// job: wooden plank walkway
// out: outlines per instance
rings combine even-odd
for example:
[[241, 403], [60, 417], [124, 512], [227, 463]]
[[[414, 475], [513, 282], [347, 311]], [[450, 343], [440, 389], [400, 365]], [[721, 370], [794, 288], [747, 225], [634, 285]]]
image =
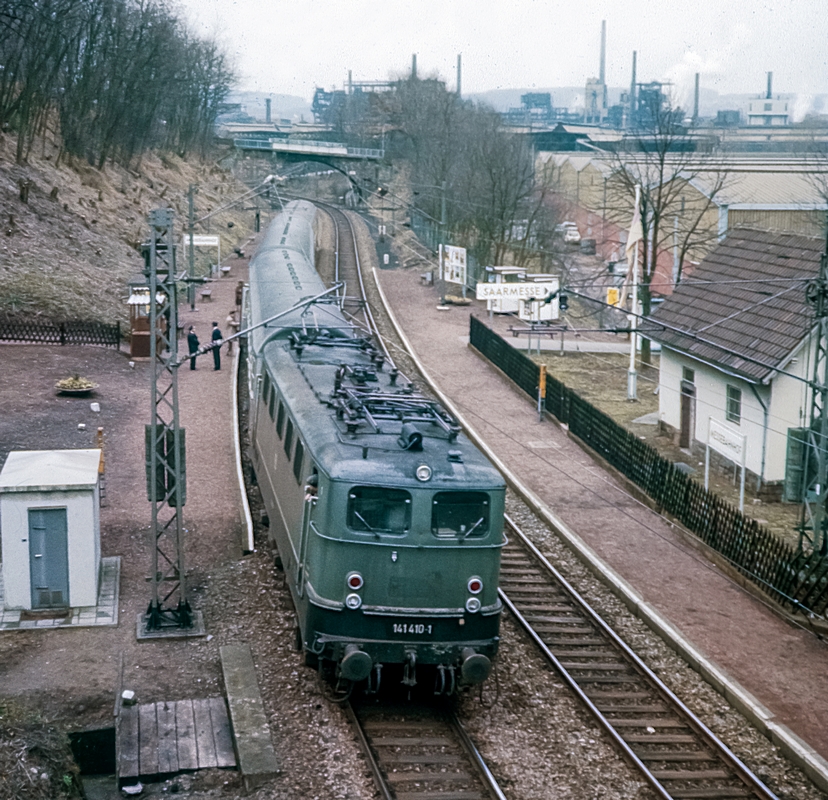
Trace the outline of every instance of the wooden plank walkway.
[[119, 718], [117, 742], [118, 776], [122, 785], [142, 779], [148, 780], [181, 772], [207, 768], [234, 768], [236, 763], [227, 705], [222, 697], [204, 699], [161, 702], [122, 707]]

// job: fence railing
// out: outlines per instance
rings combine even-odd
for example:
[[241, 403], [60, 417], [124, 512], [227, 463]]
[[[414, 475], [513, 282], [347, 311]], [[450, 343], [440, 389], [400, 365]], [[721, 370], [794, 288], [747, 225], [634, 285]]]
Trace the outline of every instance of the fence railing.
[[0, 320], [0, 342], [72, 345], [98, 345], [119, 347], [121, 339], [120, 322], [113, 325], [91, 321], [40, 322], [11, 320]]
[[[733, 567], [777, 602], [792, 610], [825, 614], [828, 604], [828, 560], [815, 553], [808, 555], [800, 552], [677, 469], [673, 463], [552, 376], [547, 376], [545, 409], [568, 426], [569, 430], [652, 498], [660, 512], [666, 512], [730, 562]], [[523, 353], [517, 350], [477, 318], [471, 317], [470, 343], [532, 398], [538, 397], [539, 366]]]

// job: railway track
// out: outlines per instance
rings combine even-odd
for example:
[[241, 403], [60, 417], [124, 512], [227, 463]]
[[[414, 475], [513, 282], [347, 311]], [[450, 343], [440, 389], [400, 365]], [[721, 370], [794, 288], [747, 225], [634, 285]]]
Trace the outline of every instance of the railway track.
[[394, 362], [381, 335], [366, 295], [355, 232], [347, 215], [341, 210], [333, 206], [317, 202], [331, 217], [335, 231], [335, 281], [343, 283], [346, 291], [338, 294], [342, 308], [346, 315], [369, 332], [372, 337], [378, 342], [390, 367], [395, 367]]
[[409, 706], [402, 708], [348, 704], [346, 712], [356, 731], [381, 796], [385, 800], [506, 800], [504, 796], [458, 719], [452, 712], [424, 706]]
[[506, 522], [513, 535], [503, 551], [499, 592], [502, 600], [543, 653], [549, 662], [586, 706], [629, 761], [637, 767], [659, 798], [777, 798], [772, 792], [661, 682], [551, 565], [507, 515]]

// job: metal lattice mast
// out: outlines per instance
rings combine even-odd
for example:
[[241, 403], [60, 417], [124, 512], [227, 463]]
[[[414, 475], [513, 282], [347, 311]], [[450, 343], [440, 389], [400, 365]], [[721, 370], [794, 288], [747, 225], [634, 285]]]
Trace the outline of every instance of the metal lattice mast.
[[149, 215], [151, 236], [146, 255], [146, 263], [150, 294], [151, 413], [151, 421], [146, 430], [148, 496], [152, 506], [153, 551], [151, 580], [152, 594], [145, 620], [147, 631], [157, 631], [163, 628], [190, 628], [194, 621], [187, 597], [185, 571], [182, 508], [186, 499], [184, 448], [184, 432], [179, 426], [177, 335], [177, 305], [173, 225], [174, 213], [172, 209], [155, 209]]
[[824, 555], [828, 554], [828, 533], [826, 529], [827, 518], [825, 505], [828, 494], [828, 451], [828, 413], [828, 385], [826, 381], [826, 371], [828, 348], [828, 231], [826, 237], [826, 248], [821, 258], [819, 277], [806, 286], [806, 299], [814, 308], [816, 339], [812, 383], [812, 395], [808, 429], [806, 435], [803, 478], [803, 504], [800, 528], [800, 550], [809, 530], [813, 550]]

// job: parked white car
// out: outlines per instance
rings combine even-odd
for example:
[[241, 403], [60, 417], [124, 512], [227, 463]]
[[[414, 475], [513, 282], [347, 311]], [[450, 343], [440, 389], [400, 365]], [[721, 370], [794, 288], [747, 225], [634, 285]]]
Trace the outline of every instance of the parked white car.
[[566, 229], [564, 233], [564, 243], [569, 244], [579, 244], [581, 240], [581, 236], [577, 227], [573, 223], [573, 226]]

